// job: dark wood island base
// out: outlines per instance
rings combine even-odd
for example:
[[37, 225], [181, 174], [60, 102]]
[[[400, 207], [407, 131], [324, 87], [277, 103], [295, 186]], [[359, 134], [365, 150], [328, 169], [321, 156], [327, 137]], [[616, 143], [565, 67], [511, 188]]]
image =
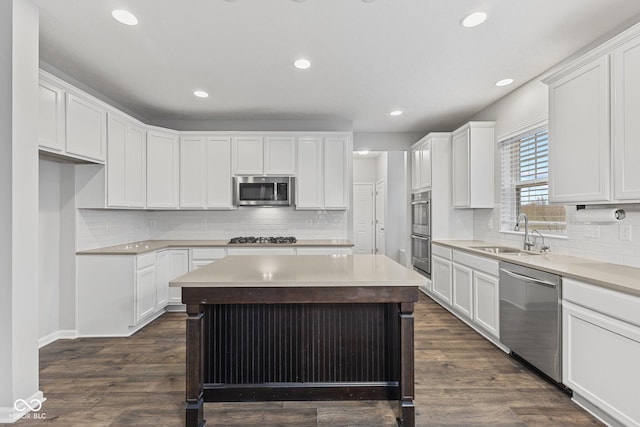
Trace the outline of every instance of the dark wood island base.
[[189, 427], [205, 426], [203, 402], [240, 401], [330, 400], [398, 400], [397, 421], [400, 426], [415, 426], [414, 385], [414, 304], [418, 299], [417, 286], [301, 287], [182, 287], [182, 300], [187, 306], [186, 410], [185, 425]]
[[248, 255], [226, 257], [172, 281], [171, 286], [182, 287], [182, 301], [187, 307], [186, 349], [186, 427], [205, 426], [203, 406], [205, 402], [285, 401], [290, 400], [385, 400], [397, 402], [397, 419], [400, 426], [415, 426], [414, 385], [414, 304], [418, 299], [418, 286], [425, 284], [425, 278], [383, 255]]

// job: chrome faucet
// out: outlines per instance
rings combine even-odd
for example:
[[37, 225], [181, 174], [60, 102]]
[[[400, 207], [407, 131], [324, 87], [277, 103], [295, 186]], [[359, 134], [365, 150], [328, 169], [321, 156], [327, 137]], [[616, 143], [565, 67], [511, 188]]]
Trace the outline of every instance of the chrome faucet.
[[523, 249], [526, 250], [531, 250], [531, 248], [536, 244], [529, 239], [528, 221], [528, 217], [525, 213], [521, 213], [518, 217], [514, 229], [515, 231], [519, 231], [519, 226], [522, 218], [523, 220], [524, 218], [525, 231], [524, 236]]
[[[544, 236], [537, 230], [533, 230], [532, 233], [537, 233], [540, 237], [542, 241], [541, 243], [540, 252], [547, 252], [550, 250], [550, 246], [545, 244]], [[535, 236], [534, 238], [534, 245], [535, 243]]]

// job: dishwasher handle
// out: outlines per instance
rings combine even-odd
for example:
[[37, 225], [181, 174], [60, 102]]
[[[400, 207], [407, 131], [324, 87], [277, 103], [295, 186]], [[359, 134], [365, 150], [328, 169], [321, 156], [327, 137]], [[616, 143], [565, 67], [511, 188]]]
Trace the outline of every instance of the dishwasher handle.
[[557, 283], [550, 282], [545, 280], [537, 279], [519, 274], [505, 269], [500, 267], [500, 271], [504, 272], [506, 274], [515, 278], [534, 283], [554, 288], [558, 287]]

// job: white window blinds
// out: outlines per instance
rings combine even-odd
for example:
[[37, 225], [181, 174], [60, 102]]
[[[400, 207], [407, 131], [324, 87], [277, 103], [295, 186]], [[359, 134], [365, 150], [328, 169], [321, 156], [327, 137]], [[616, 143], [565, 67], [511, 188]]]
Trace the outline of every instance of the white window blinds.
[[564, 234], [566, 223], [564, 206], [550, 206], [548, 200], [548, 174], [549, 150], [548, 131], [546, 127], [537, 128], [502, 142], [501, 152], [502, 160], [501, 197], [501, 231], [513, 231], [519, 213], [526, 213], [529, 218], [530, 229], [536, 229], [547, 234]]

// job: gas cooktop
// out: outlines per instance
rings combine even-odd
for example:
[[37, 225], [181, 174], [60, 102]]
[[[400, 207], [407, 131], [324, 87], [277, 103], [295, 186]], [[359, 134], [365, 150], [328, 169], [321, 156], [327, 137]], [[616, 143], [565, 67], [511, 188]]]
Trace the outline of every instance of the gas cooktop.
[[296, 243], [297, 239], [292, 236], [282, 237], [284, 236], [272, 237], [260, 237], [247, 236], [243, 237], [234, 237], [230, 239], [229, 244], [287, 244]]

